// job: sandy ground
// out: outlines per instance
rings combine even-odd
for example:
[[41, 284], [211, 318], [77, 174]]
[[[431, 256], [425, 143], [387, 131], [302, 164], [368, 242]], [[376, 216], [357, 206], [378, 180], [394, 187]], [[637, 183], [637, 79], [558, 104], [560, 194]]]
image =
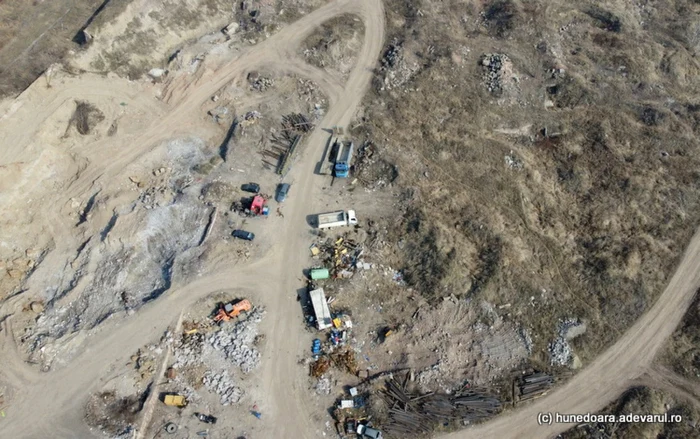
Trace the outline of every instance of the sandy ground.
[[[90, 437], [81, 417], [87, 396], [114, 377], [114, 367], [143, 344], [144, 340], [174, 324], [182, 310], [203, 297], [236, 284], [242, 292], [257, 298], [267, 308], [266, 331], [268, 338], [263, 351], [260, 394], [267, 398], [257, 404], [265, 419], [260, 437], [320, 437], [322, 426], [312, 421], [310, 404], [305, 400], [306, 371], [296, 363], [298, 353], [307, 350], [312, 336], [299, 331], [301, 312], [295, 301], [300, 275], [308, 260], [299, 257], [311, 241], [305, 216], [320, 209], [315, 203], [323, 182], [312, 173], [328, 135], [321, 128], [348, 125], [369, 85], [373, 69], [384, 42], [384, 12], [378, 0], [338, 0], [325, 5], [261, 43], [238, 53], [236, 58], [216, 70], [207, 70], [193, 80], [174, 81], [168, 88], [166, 104], [155, 100], [151, 86], [116, 79], [85, 76], [55, 82], [51, 88], [32, 87], [15, 101], [0, 104], [0, 134], [5, 149], [0, 163], [3, 178], [15, 182], [10, 189], [3, 187], [2, 201], [10, 205], [54, 182], [49, 165], [61, 165], [61, 177], [75, 175], [62, 189], [62, 199], [52, 201], [59, 206], [92, 192], [97, 184], [119, 176], [124, 168], [142, 158], [153, 144], [176, 135], [188, 133], [194, 115], [217, 90], [229, 83], [242, 80], [250, 69], [265, 67], [313, 79], [329, 98], [330, 108], [320, 125], [307, 139], [305, 152], [292, 171], [295, 195], [285, 207], [285, 219], [276, 234], [281, 237], [273, 248], [253, 263], [225, 267], [186, 285], [173, 285], [170, 291], [129, 318], [106, 321], [67, 366], [43, 375], [21, 361], [8, 320], [4, 322], [1, 378], [16, 387], [0, 427], [2, 437]], [[700, 283], [700, 235], [694, 236], [677, 271], [658, 302], [618, 342], [572, 380], [548, 396], [482, 426], [447, 436], [456, 438], [483, 437], [550, 437], [570, 427], [566, 425], [539, 426], [536, 419], [539, 412], [586, 413], [608, 404], [647, 371], [656, 354], [678, 324]], [[94, 142], [94, 148], [83, 148], [80, 159], [47, 143], [40, 134], [53, 127], [51, 119], [69, 101], [83, 97], [116, 105], [110, 117], [117, 117], [120, 101], [135, 109], [132, 133], [111, 140], [103, 138]], [[323, 21], [348, 12], [360, 16], [365, 24], [364, 42], [355, 67], [344, 85], [320, 70], [304, 64], [297, 56], [299, 44]], [[63, 234], [72, 226], [46, 211], [44, 221], [60, 251]], [[44, 168], [32, 169], [24, 164], [41, 154]]]
[[[296, 365], [296, 355], [311, 342], [303, 337], [289, 337], [298, 333], [302, 314], [296, 303], [296, 289], [300, 287], [299, 278], [306, 261], [297, 256], [306, 249], [309, 238], [305, 217], [316, 209], [309, 202], [320, 189], [321, 181], [314, 179], [313, 169], [322, 152], [327, 134], [319, 128], [307, 139], [305, 157], [314, 157], [299, 163], [292, 171], [295, 195], [285, 207], [284, 239], [273, 250], [249, 266], [225, 269], [187, 285], [175, 285], [168, 294], [124, 321], [106, 322], [82, 352], [65, 368], [43, 375], [18, 362], [5, 365], [3, 377], [23, 389], [5, 410], [8, 422], [0, 425], [2, 436], [35, 437], [46, 435], [53, 437], [82, 437], [90, 435], [82, 421], [82, 409], [86, 396], [110, 379], [110, 370], [116, 362], [140, 346], [145, 335], [159, 333], [175, 321], [180, 311], [199, 298], [230, 286], [232, 278], [239, 285], [250, 285], [251, 290], [265, 291], [262, 301], [269, 313], [267, 332], [269, 336], [263, 354], [261, 376], [265, 386], [260, 393], [268, 396], [267, 400], [258, 404], [266, 419], [264, 437], [282, 437], [292, 428], [301, 432], [315, 432], [321, 427], [311, 423], [302, 399], [295, 395], [305, 387], [305, 370]], [[190, 116], [218, 90], [230, 82], [243, 79], [248, 71], [262, 66], [306, 77], [315, 81], [328, 97], [331, 107], [319, 126], [328, 127], [348, 124], [368, 86], [383, 43], [383, 12], [380, 3], [372, 1], [337, 1], [329, 4], [306, 16], [265, 41], [239, 53], [238, 57], [216, 71], [207, 71], [193, 82], [172, 83], [167, 93], [170, 107], [165, 108], [149, 95], [123, 81], [124, 90], [116, 89], [107, 81], [95, 79], [86, 89], [85, 82], [75, 81], [73, 87], [54, 82], [52, 89], [31, 89], [16, 101], [3, 106], [2, 130], [9, 149], [3, 159], [4, 164], [21, 161], [33, 152], [29, 143], [40, 124], [65, 102], [86, 95], [116, 95], [122, 98], [128, 93], [134, 98], [128, 104], [159, 107], [149, 113], [147, 128], [119, 147], [119, 153], [107, 161], [88, 158], [89, 164], [65, 192], [66, 199], [90, 192], [96, 181], [111, 179], [146, 153], [149, 146], [174, 135], [187, 133]], [[365, 41], [356, 65], [344, 87], [319, 70], [305, 64], [295, 56], [300, 42], [322, 22], [335, 16], [348, 13], [359, 15], [365, 22]], [[5, 337], [5, 353], [16, 359], [12, 337]], [[103, 139], [100, 148], [110, 148]], [[23, 191], [17, 190], [14, 196], [21, 197]]]

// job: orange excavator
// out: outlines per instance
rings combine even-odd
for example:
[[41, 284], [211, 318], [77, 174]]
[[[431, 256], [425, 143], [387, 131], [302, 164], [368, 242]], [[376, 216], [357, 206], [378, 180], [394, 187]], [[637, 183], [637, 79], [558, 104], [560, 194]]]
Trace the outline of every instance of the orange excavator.
[[230, 302], [226, 304], [220, 304], [220, 307], [217, 313], [214, 317], [214, 322], [226, 322], [238, 316], [242, 312], [248, 312], [252, 309], [252, 305], [248, 299], [244, 299], [237, 302]]

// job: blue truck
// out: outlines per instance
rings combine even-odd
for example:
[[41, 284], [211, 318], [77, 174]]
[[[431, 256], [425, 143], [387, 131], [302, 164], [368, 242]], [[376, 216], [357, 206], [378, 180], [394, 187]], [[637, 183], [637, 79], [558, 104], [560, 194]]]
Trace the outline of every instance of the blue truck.
[[334, 169], [334, 173], [335, 177], [340, 178], [348, 178], [353, 154], [354, 146], [353, 141], [341, 141], [339, 147], [335, 162]]

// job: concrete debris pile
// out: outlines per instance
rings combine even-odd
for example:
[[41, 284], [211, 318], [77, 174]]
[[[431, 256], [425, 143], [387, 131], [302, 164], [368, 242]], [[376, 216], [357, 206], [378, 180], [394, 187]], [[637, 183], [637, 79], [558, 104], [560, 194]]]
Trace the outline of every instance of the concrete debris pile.
[[254, 123], [259, 119], [261, 118], [261, 113], [257, 111], [253, 110], [254, 111], [248, 111], [244, 116], [244, 122], [249, 125]]
[[558, 330], [559, 335], [549, 346], [550, 360], [550, 364], [554, 366], [574, 366], [576, 357], [569, 343], [569, 341], [586, 332], [586, 325], [576, 319], [568, 319], [560, 323]]
[[245, 393], [241, 388], [234, 385], [233, 380], [225, 370], [218, 373], [207, 371], [204, 376], [202, 381], [206, 388], [220, 396], [220, 403], [225, 406], [233, 404], [239, 403]]
[[377, 85], [376, 88], [380, 91], [395, 89], [407, 83], [420, 68], [419, 64], [414, 62], [409, 65], [404, 55], [404, 49], [400, 43], [396, 42], [390, 44], [381, 61], [380, 71], [382, 74], [379, 78], [383, 77]]
[[262, 319], [264, 311], [256, 307], [244, 320], [239, 321], [234, 325], [224, 325], [221, 330], [208, 335], [206, 339], [206, 344], [215, 350], [221, 352], [227, 360], [240, 368], [242, 372], [249, 373], [259, 365], [260, 361], [260, 352], [252, 346], [258, 333], [258, 324]]
[[489, 92], [499, 96], [502, 93], [504, 85], [503, 81], [504, 81], [506, 74], [506, 68], [510, 63], [508, 56], [504, 54], [494, 54], [484, 54], [481, 59], [481, 64], [485, 70], [484, 77], [485, 84]]
[[[173, 278], [181, 279], [196, 268], [196, 249], [204, 233], [210, 212], [192, 196], [184, 195], [175, 203], [151, 209], [137, 209], [123, 213], [115, 213], [98, 232], [80, 247], [77, 257], [69, 264], [58, 282], [54, 278], [46, 276], [46, 303], [49, 304], [26, 336], [33, 360], [48, 368], [58, 352], [59, 346], [49, 346], [54, 340], [84, 328], [94, 328], [117, 312], [133, 312], [149, 301], [156, 299], [170, 288]], [[62, 356], [61, 361], [67, 361], [67, 356]], [[113, 235], [120, 238], [110, 240]]]
[[318, 379], [315, 390], [318, 395], [329, 395], [331, 392], [331, 388], [332, 388], [330, 379], [322, 376]]
[[521, 159], [515, 155], [513, 151], [511, 149], [510, 153], [505, 156], [505, 162], [506, 166], [510, 168], [510, 169], [519, 170], [523, 168], [523, 163]]
[[274, 85], [275, 82], [274, 79], [261, 76], [256, 72], [249, 73], [247, 78], [253, 90], [255, 90], [259, 92], [263, 92]]
[[204, 338], [204, 335], [200, 333], [195, 333], [193, 334], [184, 336], [175, 343], [174, 348], [174, 362], [172, 366], [173, 369], [182, 369], [186, 367], [196, 365], [202, 363], [202, 350]]

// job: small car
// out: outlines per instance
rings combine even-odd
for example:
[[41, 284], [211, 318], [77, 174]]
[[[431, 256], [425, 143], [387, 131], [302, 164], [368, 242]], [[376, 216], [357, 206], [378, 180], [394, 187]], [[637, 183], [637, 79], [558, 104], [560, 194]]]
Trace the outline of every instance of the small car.
[[281, 183], [283, 184], [278, 185], [277, 193], [275, 198], [278, 203], [282, 203], [286, 198], [288, 194], [290, 188], [290, 184], [285, 183]]
[[253, 241], [255, 236], [254, 233], [246, 231], [239, 229], [237, 229], [232, 232], [232, 236], [236, 238], [242, 239], [244, 240]]
[[207, 415], [200, 413], [196, 412], [195, 411], [194, 416], [198, 418], [201, 422], [209, 424], [216, 424], [217, 420], [217, 418], [211, 415]]
[[242, 185], [241, 188], [243, 191], [257, 194], [260, 190], [260, 186], [256, 183], [251, 182]]

